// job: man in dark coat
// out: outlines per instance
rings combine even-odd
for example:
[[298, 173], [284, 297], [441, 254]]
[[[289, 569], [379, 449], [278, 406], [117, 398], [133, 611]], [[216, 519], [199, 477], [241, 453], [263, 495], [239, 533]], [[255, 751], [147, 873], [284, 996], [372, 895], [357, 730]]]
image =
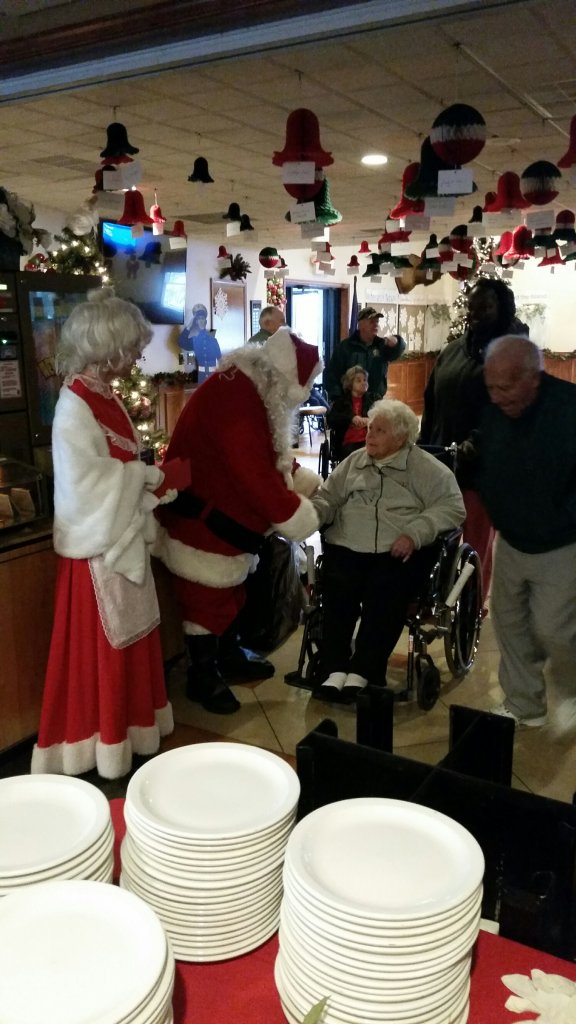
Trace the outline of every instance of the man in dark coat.
[[387, 373], [389, 363], [398, 360], [406, 348], [406, 342], [398, 335], [378, 336], [378, 322], [383, 315], [372, 307], [368, 306], [359, 311], [357, 329], [352, 335], [337, 344], [329, 364], [326, 375], [326, 384], [329, 397], [331, 401], [343, 394], [342, 377], [348, 368], [358, 365], [367, 371], [369, 391], [374, 393], [379, 398], [383, 397], [387, 389]]

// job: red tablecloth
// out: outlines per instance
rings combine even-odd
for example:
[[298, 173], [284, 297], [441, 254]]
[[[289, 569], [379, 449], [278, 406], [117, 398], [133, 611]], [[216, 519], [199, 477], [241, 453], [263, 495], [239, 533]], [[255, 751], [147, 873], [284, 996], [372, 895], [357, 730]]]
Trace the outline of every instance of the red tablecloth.
[[[231, 960], [209, 964], [194, 964], [177, 961], [174, 1001], [174, 1024], [286, 1024], [273, 978], [273, 968], [278, 944], [276, 936], [251, 953]], [[468, 1024], [512, 1024], [519, 1020], [519, 1015], [505, 1010], [504, 1005], [510, 993], [501, 982], [501, 975], [514, 973], [529, 974], [534, 967], [576, 981], [576, 964], [563, 960], [481, 930], [476, 946], [471, 983], [471, 1004]], [[111, 811], [116, 834], [115, 873], [117, 878], [120, 870], [119, 846], [124, 833], [123, 799], [111, 800]], [[530, 1019], [534, 1015], [523, 1013], [521, 1019]]]

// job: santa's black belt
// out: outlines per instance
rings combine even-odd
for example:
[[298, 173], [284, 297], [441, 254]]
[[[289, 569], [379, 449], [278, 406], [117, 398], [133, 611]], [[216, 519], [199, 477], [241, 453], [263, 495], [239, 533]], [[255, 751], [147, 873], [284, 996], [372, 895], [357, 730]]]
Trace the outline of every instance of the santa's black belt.
[[242, 551], [253, 554], [258, 554], [262, 549], [264, 542], [264, 536], [238, 523], [219, 509], [210, 506], [209, 503], [187, 491], [179, 491], [176, 499], [167, 506], [167, 510], [174, 512], [184, 518], [195, 519], [201, 519], [215, 536]]

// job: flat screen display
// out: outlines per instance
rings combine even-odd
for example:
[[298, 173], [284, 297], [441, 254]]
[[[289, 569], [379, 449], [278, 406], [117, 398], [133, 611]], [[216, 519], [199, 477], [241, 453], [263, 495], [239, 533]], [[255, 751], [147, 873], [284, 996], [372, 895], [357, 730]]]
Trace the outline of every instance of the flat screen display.
[[133, 301], [139, 307], [150, 322], [161, 324], [182, 324], [184, 320], [186, 275], [186, 249], [171, 249], [168, 235], [154, 235], [151, 228], [145, 227], [142, 234], [134, 237], [130, 226], [122, 225], [112, 221], [100, 220], [100, 231], [102, 251], [116, 293], [119, 297]]

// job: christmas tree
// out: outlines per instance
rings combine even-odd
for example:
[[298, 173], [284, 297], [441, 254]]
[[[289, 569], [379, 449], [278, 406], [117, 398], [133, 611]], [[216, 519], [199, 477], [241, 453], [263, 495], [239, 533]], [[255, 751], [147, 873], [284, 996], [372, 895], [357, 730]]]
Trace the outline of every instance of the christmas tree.
[[64, 274], [85, 275], [96, 275], [101, 277], [102, 283], [106, 284], [109, 280], [103, 260], [99, 250], [96, 229], [92, 227], [86, 234], [76, 235], [70, 227], [64, 227], [61, 234], [55, 234], [55, 241], [59, 244], [59, 248], [50, 253], [44, 268]]
[[475, 271], [466, 279], [460, 282], [460, 293], [452, 305], [450, 326], [447, 337], [447, 343], [451, 342], [462, 336], [468, 328], [468, 295], [480, 277], [501, 277], [503, 268], [498, 264], [494, 264], [492, 260], [492, 252], [495, 245], [495, 238], [476, 238], [474, 248], [478, 260]]
[[138, 366], [134, 366], [131, 371], [130, 377], [125, 379], [117, 378], [112, 382], [113, 389], [124, 405], [140, 437], [142, 448], [154, 450], [156, 461], [160, 461], [164, 456], [168, 442], [168, 436], [161, 431], [156, 429], [156, 421], [155, 414], [158, 397], [158, 391], [152, 379], [143, 373]]

